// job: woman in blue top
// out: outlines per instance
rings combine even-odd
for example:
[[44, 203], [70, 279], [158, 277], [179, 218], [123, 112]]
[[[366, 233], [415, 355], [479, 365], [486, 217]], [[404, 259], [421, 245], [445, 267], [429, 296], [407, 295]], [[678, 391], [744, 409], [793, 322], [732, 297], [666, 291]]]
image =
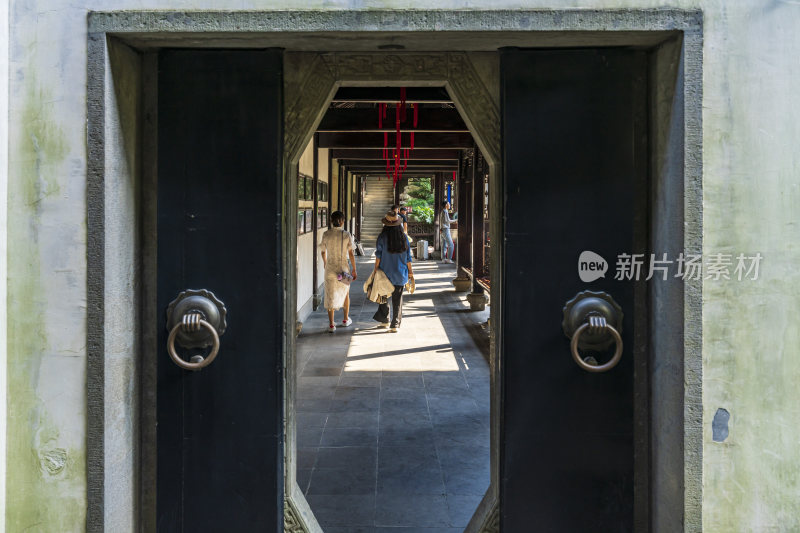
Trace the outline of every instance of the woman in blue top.
[[[392, 294], [392, 312], [391, 331], [395, 333], [400, 326], [402, 314], [402, 296], [404, 287], [408, 280], [413, 277], [411, 251], [401, 225], [400, 219], [394, 211], [389, 211], [386, 216], [382, 219], [383, 229], [376, 242], [375, 261], [375, 271], [379, 268], [384, 272], [395, 288]], [[388, 301], [380, 305], [372, 319], [381, 323], [381, 327], [389, 327], [389, 307]]]

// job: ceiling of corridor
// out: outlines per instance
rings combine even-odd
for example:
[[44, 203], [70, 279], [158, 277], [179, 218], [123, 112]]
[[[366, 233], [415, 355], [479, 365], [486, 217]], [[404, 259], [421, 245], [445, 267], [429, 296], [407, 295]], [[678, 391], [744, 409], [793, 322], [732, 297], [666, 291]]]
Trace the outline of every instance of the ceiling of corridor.
[[[331, 157], [356, 174], [386, 176], [386, 148], [390, 158], [397, 145], [397, 104], [401, 102], [401, 89], [397, 87], [345, 87], [338, 90], [318, 128], [319, 148], [331, 148]], [[452, 172], [457, 170], [459, 150], [472, 148], [474, 144], [472, 136], [444, 87], [412, 87], [405, 90], [406, 118], [400, 122], [400, 160], [405, 159], [403, 177], [428, 176], [435, 172]], [[415, 128], [412, 117], [415, 106], [418, 121]], [[381, 104], [385, 104], [385, 112], [380, 120]]]

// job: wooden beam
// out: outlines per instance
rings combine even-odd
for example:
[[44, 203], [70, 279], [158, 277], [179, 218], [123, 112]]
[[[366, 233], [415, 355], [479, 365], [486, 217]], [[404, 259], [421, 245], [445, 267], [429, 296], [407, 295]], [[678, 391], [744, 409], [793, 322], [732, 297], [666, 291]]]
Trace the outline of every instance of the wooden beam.
[[[408, 170], [402, 174], [404, 178], [415, 177], [432, 177], [436, 172], [428, 171], [424, 171], [416, 170], [410, 171]], [[386, 175], [385, 168], [383, 172], [377, 172], [372, 169], [366, 171], [353, 172], [355, 176], [356, 175], [365, 177], [372, 176], [385, 177]], [[453, 171], [445, 171], [450, 173]]]
[[[400, 99], [400, 87], [341, 87], [337, 92], [332, 101], [336, 103], [352, 102], [357, 103], [398, 103]], [[406, 92], [406, 103], [452, 103], [452, 100], [444, 87], [407, 87]]]
[[[433, 167], [409, 167], [402, 173], [406, 177], [410, 172], [419, 173], [448, 172], [452, 173], [455, 168], [444, 168], [437, 166]], [[348, 170], [354, 173], [359, 174], [369, 173], [372, 174], [381, 174], [385, 175], [385, 166], [381, 167], [369, 166], [371, 167], [348, 167]]]
[[[335, 149], [331, 151], [331, 158], [336, 159], [378, 160], [383, 161], [383, 149]], [[412, 160], [417, 159], [450, 161], [457, 162], [459, 158], [459, 150], [443, 150], [427, 149], [421, 152], [411, 151], [409, 159]]]
[[[395, 132], [395, 113], [394, 109], [387, 112], [387, 116], [383, 119], [382, 128], [379, 128], [377, 108], [357, 108], [353, 109], [343, 108], [331, 108], [325, 114], [316, 132], [351, 132], [355, 131], [372, 132]], [[406, 120], [401, 125], [401, 132], [468, 132], [469, 130], [456, 109], [438, 108], [440, 109], [425, 109], [418, 113], [418, 122], [416, 127], [413, 126], [413, 112], [408, 108]]]
[[[384, 145], [384, 133], [343, 133], [320, 133], [319, 147], [324, 148], [363, 148], [382, 149]], [[415, 150], [436, 149], [446, 148], [450, 149], [469, 148], [474, 144], [470, 133], [420, 133], [415, 135]], [[410, 148], [409, 135], [403, 135], [401, 148]], [[395, 147], [394, 140], [395, 135], [389, 134], [389, 147]]]
[[[452, 161], [446, 160], [433, 160], [409, 159], [407, 165], [408, 168], [421, 167], [430, 167], [449, 168], [455, 170], [457, 167], [457, 160]], [[357, 167], [377, 167], [375, 168], [385, 167], [385, 160], [380, 160], [345, 159], [347, 160], [340, 160], [340, 163], [350, 166]]]

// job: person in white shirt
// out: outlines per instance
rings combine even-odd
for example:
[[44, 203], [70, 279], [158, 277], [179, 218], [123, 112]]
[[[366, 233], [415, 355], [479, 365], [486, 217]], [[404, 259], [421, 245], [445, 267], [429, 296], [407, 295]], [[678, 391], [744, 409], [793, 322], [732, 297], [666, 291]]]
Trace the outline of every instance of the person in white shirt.
[[449, 215], [450, 203], [446, 200], [442, 202], [442, 209], [439, 215], [439, 221], [441, 241], [442, 251], [442, 263], [453, 263], [454, 247], [450, 226], [451, 222]]

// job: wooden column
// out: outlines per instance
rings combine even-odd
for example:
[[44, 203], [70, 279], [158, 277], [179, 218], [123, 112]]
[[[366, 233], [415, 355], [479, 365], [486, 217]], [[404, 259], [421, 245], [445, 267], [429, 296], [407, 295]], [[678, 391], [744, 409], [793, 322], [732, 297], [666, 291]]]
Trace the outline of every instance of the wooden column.
[[338, 176], [337, 191], [337, 210], [345, 212], [345, 207], [344, 190], [345, 192], [344, 184], [346, 180], [347, 171], [347, 167], [344, 165], [340, 165], [339, 170]]
[[318, 144], [319, 138], [319, 134], [315, 133], [313, 137], [313, 144], [312, 148], [313, 154], [312, 196], [313, 203], [312, 214], [312, 221], [313, 245], [312, 250], [313, 260], [312, 262], [313, 268], [312, 278], [313, 282], [312, 305], [313, 311], [317, 309], [321, 303], [321, 295], [318, 289], [318, 256], [319, 252], [318, 247], [319, 238], [318, 233], [318, 210], [319, 202], [318, 195], [319, 173], [319, 149]]
[[441, 207], [442, 197], [440, 184], [441, 178], [440, 174], [437, 172], [433, 174], [432, 183], [432, 187], [434, 194], [434, 231], [433, 242], [434, 250], [441, 250], [441, 245], [440, 241], [439, 214], [442, 208]]
[[333, 151], [329, 149], [328, 152], [328, 166], [327, 181], [328, 179], [327, 196], [328, 211], [327, 222], [327, 228], [330, 229], [331, 225], [330, 216], [333, 210], [333, 204], [332, 199], [333, 191], [332, 187], [333, 183], [333, 167], [334, 161], [332, 155]]
[[361, 238], [361, 225], [362, 221], [363, 199], [363, 176], [356, 176], [356, 218], [355, 231], [354, 235], [356, 240], [360, 242]]
[[469, 215], [470, 182], [469, 178], [469, 158], [468, 151], [463, 150], [459, 152], [459, 160], [457, 173], [456, 204], [455, 208], [458, 214], [458, 228], [456, 249], [457, 275], [453, 282], [454, 287], [457, 292], [469, 291], [471, 287], [471, 279], [466, 269], [471, 268], [469, 234], [470, 236]]
[[482, 159], [476, 146], [473, 150], [471, 162], [471, 173], [472, 182], [470, 187], [470, 236], [472, 268], [472, 292], [466, 296], [472, 311], [480, 311], [484, 310], [488, 299], [485, 294], [483, 288], [476, 282], [483, 272], [483, 219], [484, 187], [482, 165], [479, 169], [479, 163]]
[[471, 229], [471, 240], [473, 275], [472, 291], [476, 293], [483, 293], [484, 289], [477, 282], [478, 278], [484, 275], [484, 256], [483, 252], [484, 238], [484, 219], [483, 215], [484, 207], [484, 178], [485, 160], [476, 147], [474, 157], [472, 192]]
[[352, 231], [351, 222], [351, 213], [350, 190], [351, 172], [346, 173], [346, 174], [343, 186], [344, 186], [343, 197], [344, 201], [343, 206], [343, 211], [345, 215], [345, 219], [343, 227], [345, 230]]
[[353, 183], [356, 178], [355, 173], [349, 173], [346, 185], [347, 187], [347, 192], [346, 196], [347, 200], [347, 224], [346, 228], [353, 234], [355, 230], [354, 225], [355, 224], [354, 219], [353, 190]]
[[470, 235], [469, 216], [470, 211], [469, 204], [471, 179], [469, 179], [470, 166], [469, 163], [469, 156], [467, 151], [462, 151], [459, 160], [457, 195], [458, 230], [457, 247], [457, 255], [458, 275], [459, 279], [467, 275], [463, 268], [471, 269], [470, 243], [469, 236]]

